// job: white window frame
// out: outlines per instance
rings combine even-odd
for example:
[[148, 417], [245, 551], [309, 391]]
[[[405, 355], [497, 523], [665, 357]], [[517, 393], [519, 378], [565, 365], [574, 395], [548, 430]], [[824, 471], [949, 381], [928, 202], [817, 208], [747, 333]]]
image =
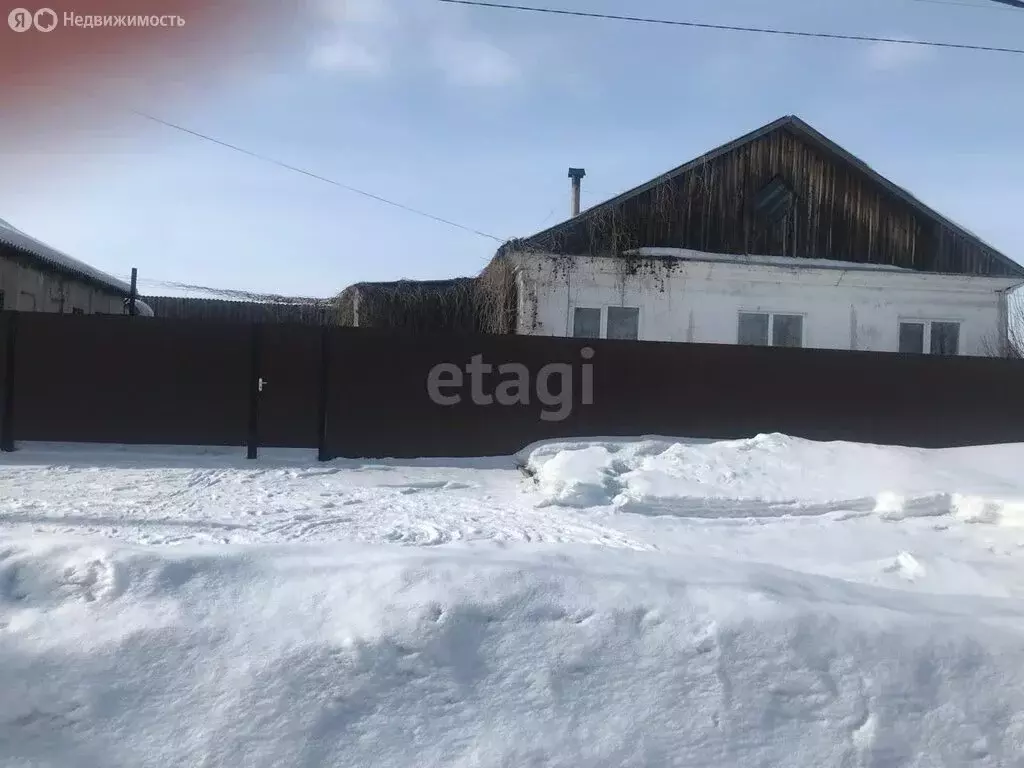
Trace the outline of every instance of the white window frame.
[[899, 352], [899, 341], [900, 325], [905, 324], [924, 324], [923, 350], [919, 353], [902, 353], [906, 354], [917, 354], [932, 355], [931, 346], [932, 324], [939, 323], [956, 324], [958, 328], [958, 344], [956, 356], [962, 356], [964, 344], [963, 333], [964, 321], [960, 319], [948, 318], [940, 318], [904, 317], [900, 316], [897, 323], [896, 346], [896, 351]]
[[735, 344], [740, 344], [739, 335], [740, 315], [749, 314], [768, 315], [769, 319], [768, 330], [767, 347], [773, 347], [777, 346], [773, 343], [774, 333], [774, 323], [776, 315], [781, 315], [801, 318], [801, 331], [800, 348], [806, 348], [807, 326], [807, 313], [785, 310], [748, 309], [744, 308], [738, 310], [736, 316], [736, 323]]
[[570, 308], [568, 323], [568, 338], [583, 338], [575, 336], [575, 314], [577, 309], [597, 310], [600, 314], [598, 339], [608, 339], [608, 311], [611, 307], [637, 310], [637, 340], [643, 339], [643, 319], [644, 313], [642, 307], [638, 306], [618, 304], [597, 306], [584, 304], [575, 304]]

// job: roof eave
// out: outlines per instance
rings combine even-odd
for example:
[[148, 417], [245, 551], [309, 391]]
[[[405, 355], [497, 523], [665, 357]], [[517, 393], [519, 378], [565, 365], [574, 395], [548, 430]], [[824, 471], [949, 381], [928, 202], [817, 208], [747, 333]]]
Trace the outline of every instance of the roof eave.
[[891, 181], [873, 168], [864, 161], [829, 138], [798, 117], [790, 116], [787, 127], [794, 129], [816, 143], [823, 146], [863, 172], [890, 192], [928, 217], [962, 237], [974, 242], [990, 255], [1002, 262], [1020, 277], [1024, 277], [1024, 266], [1018, 263], [989, 244], [982, 241], [979, 237], [943, 215], [923, 202], [907, 190]]
[[85, 272], [74, 269], [48, 258], [44, 255], [20, 245], [0, 240], [0, 244], [7, 249], [27, 258], [42, 268], [55, 274], [64, 276], [87, 284], [108, 293], [128, 298], [131, 292], [129, 285], [105, 281]]

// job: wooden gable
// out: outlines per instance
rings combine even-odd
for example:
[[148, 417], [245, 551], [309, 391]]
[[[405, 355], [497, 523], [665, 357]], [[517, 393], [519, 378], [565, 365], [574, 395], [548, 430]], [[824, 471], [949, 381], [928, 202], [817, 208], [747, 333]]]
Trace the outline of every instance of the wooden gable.
[[569, 254], [614, 255], [637, 247], [672, 247], [719, 253], [773, 255], [882, 264], [930, 272], [1024, 277], [1024, 268], [934, 211], [797, 118], [788, 116], [715, 150], [640, 187], [582, 213], [575, 218], [509, 247]]

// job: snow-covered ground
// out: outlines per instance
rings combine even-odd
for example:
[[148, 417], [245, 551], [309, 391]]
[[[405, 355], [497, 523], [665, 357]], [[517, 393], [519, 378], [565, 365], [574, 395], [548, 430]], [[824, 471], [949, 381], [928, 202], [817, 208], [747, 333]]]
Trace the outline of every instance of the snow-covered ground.
[[230, 452], [30, 446], [0, 459], [0, 766], [417, 766], [996, 766], [1024, 764], [1024, 445], [933, 451], [805, 441], [769, 434], [744, 441], [607, 440], [540, 445], [507, 460], [316, 463], [304, 454], [278, 453], [248, 463]]

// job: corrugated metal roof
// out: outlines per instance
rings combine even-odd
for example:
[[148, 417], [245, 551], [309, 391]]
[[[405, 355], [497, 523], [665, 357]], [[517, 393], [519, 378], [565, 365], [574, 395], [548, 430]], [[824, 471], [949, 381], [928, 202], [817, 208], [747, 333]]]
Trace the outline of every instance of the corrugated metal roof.
[[[119, 295], [129, 296], [131, 292], [130, 285], [110, 275], [64, 253], [23, 232], [4, 220], [0, 218], [0, 243], [8, 246], [31, 258], [64, 274], [98, 284]], [[139, 314], [152, 316], [151, 308], [137, 300], [136, 304]]]
[[0, 242], [16, 249], [62, 272], [101, 283], [117, 293], [126, 295], [130, 294], [130, 285], [64, 253], [23, 232], [4, 220], [0, 218]]

